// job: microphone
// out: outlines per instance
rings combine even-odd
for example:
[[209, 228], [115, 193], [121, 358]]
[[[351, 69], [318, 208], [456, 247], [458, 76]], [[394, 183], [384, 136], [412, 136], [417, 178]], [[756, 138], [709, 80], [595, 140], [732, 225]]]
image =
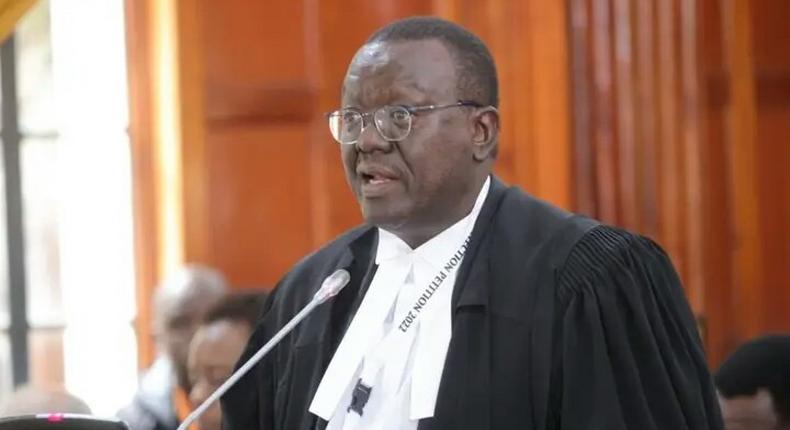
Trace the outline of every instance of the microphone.
[[324, 280], [320, 288], [314, 295], [310, 302], [285, 325], [245, 363], [240, 367], [214, 392], [200, 405], [186, 417], [176, 430], [186, 430], [195, 421], [217, 400], [227, 391], [268, 353], [307, 316], [317, 307], [336, 295], [350, 282], [350, 275], [348, 271], [341, 269], [333, 273]]

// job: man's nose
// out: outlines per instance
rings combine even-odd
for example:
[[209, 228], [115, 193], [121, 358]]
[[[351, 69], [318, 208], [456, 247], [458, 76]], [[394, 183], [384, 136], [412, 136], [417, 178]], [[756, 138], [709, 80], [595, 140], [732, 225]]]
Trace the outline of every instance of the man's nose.
[[366, 121], [364, 121], [363, 127], [357, 140], [356, 145], [359, 152], [368, 153], [376, 151], [389, 152], [392, 146], [392, 143], [383, 138], [375, 126], [373, 118], [370, 118]]

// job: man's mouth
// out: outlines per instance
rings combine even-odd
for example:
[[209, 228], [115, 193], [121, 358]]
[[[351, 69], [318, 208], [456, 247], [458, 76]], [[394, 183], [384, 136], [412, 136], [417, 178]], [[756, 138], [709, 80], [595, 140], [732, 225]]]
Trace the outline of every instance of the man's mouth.
[[394, 179], [389, 177], [378, 174], [369, 174], [363, 173], [361, 176], [364, 184], [368, 184], [375, 185], [384, 184], [393, 181]]
[[361, 181], [361, 191], [364, 196], [368, 198], [373, 198], [383, 196], [389, 193], [394, 185], [398, 182], [399, 178], [394, 172], [381, 166], [375, 166], [371, 165], [363, 166], [358, 167], [357, 173]]

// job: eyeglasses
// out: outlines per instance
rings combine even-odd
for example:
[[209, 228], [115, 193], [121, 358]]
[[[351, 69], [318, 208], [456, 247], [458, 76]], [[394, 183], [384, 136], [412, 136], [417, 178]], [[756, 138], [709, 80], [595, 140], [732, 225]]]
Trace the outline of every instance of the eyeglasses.
[[481, 107], [478, 103], [471, 101], [459, 101], [453, 104], [439, 105], [409, 106], [400, 105], [380, 107], [372, 112], [363, 113], [353, 108], [340, 109], [327, 114], [329, 129], [334, 139], [341, 144], [355, 144], [366, 125], [366, 118], [372, 117], [377, 131], [383, 139], [393, 142], [403, 141], [411, 132], [413, 116], [421, 112], [427, 112], [441, 109], [466, 106]]

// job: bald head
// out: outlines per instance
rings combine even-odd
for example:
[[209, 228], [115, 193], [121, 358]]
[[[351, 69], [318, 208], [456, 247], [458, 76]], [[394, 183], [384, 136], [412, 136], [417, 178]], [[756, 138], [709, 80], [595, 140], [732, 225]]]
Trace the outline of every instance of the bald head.
[[92, 412], [85, 402], [62, 389], [56, 388], [45, 388], [27, 385], [22, 387], [17, 390], [5, 401], [0, 409], [0, 417], [46, 413], [61, 413], [84, 414], [88, 415]]
[[188, 265], [178, 269], [167, 276], [155, 293], [154, 302], [154, 334], [163, 353], [171, 359], [177, 373], [179, 384], [188, 389], [187, 374], [187, 358], [189, 342], [207, 311], [223, 298], [227, 290], [227, 284], [222, 274], [212, 268], [196, 265]]
[[454, 80], [460, 99], [475, 101], [482, 105], [499, 106], [498, 82], [496, 68], [494, 60], [488, 48], [480, 38], [467, 29], [455, 23], [434, 17], [424, 16], [416, 16], [393, 22], [379, 29], [365, 43], [431, 40], [438, 40], [446, 47], [453, 58], [457, 72]]

